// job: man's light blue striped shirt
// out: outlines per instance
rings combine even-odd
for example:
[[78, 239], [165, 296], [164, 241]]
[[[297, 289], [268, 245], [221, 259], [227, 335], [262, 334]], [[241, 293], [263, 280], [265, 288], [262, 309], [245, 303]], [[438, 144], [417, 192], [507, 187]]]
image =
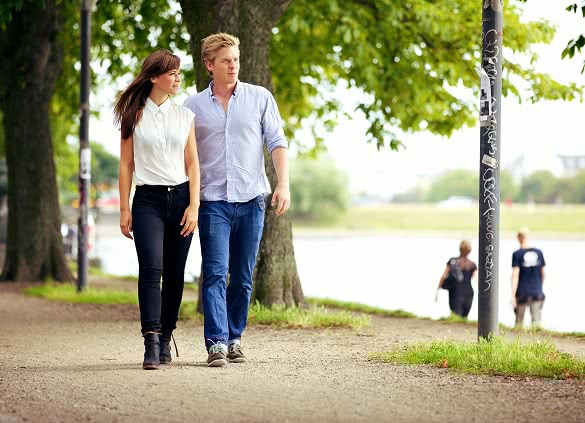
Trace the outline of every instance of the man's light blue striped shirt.
[[287, 148], [288, 144], [284, 136], [281, 119], [275, 99], [269, 91], [262, 87], [238, 81], [226, 112], [221, 103], [212, 93], [213, 82], [203, 91], [191, 96], [183, 104], [195, 113], [195, 127], [201, 174], [201, 201], [212, 201], [246, 202], [260, 195], [265, 195], [271, 192], [264, 165], [263, 143], [265, 142], [270, 153], [276, 148], [281, 147]]

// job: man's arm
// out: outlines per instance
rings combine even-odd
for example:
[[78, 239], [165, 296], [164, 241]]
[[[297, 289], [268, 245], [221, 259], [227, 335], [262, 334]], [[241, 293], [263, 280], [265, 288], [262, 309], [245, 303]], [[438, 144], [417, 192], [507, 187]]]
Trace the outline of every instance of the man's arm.
[[277, 177], [277, 186], [272, 196], [271, 205], [274, 207], [277, 203], [276, 215], [279, 216], [285, 213], [289, 209], [290, 205], [289, 171], [288, 170], [288, 148], [278, 147], [272, 150], [272, 158]]
[[541, 269], [541, 277], [542, 283], [544, 286], [545, 276], [545, 266], [542, 266]]
[[272, 196], [271, 206], [277, 205], [276, 215], [279, 216], [286, 212], [290, 206], [290, 193], [289, 182], [288, 159], [288, 144], [284, 136], [282, 125], [282, 120], [275, 100], [271, 93], [267, 92], [265, 109], [262, 118], [262, 130], [268, 150], [271, 155], [277, 176], [277, 186]]

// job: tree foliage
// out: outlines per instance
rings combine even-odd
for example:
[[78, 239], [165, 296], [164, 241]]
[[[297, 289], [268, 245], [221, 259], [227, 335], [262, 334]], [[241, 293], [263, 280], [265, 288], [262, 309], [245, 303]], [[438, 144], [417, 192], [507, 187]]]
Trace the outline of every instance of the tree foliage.
[[291, 162], [290, 169], [290, 175], [291, 195], [294, 200], [290, 210], [292, 218], [324, 222], [332, 221], [340, 217], [347, 208], [348, 198], [347, 175], [337, 168], [333, 162], [326, 160], [298, 159]]
[[[503, 201], [508, 200], [522, 203], [531, 202], [548, 204], [557, 202], [585, 204], [585, 170], [580, 171], [571, 176], [557, 177], [551, 172], [547, 170], [539, 170], [527, 175], [521, 181], [516, 181], [508, 170], [502, 170], [500, 174], [500, 196]], [[419, 185], [404, 192], [396, 195], [392, 198], [392, 202], [437, 202], [445, 200], [452, 196], [462, 196], [478, 200], [478, 179], [477, 172], [462, 169], [445, 172], [433, 178], [433, 182], [429, 186]]]
[[[561, 55], [562, 58], [573, 58], [576, 54], [581, 53], [585, 45], [585, 32], [580, 34], [576, 34], [575, 38], [569, 40]], [[565, 10], [577, 14], [581, 14], [584, 19], [585, 17], [585, 0], [581, 0], [579, 5], [579, 2], [572, 3], [565, 7]], [[585, 59], [584, 64], [582, 68], [581, 73], [585, 73]], [[525, 3], [529, 0], [518, 0]]]
[[[477, 98], [479, 79], [476, 72], [481, 56], [481, 9], [478, 3], [465, 0], [445, 2], [430, 2], [426, 0], [411, 0], [399, 3], [391, 0], [360, 1], [334, 0], [295, 0], [275, 29], [271, 44], [271, 60], [276, 94], [291, 132], [316, 115], [320, 124], [327, 128], [335, 125], [335, 116], [342, 111], [333, 91], [335, 87], [354, 88], [363, 93], [357, 102], [356, 110], [364, 114], [370, 123], [365, 139], [396, 149], [404, 132], [425, 131], [448, 136], [461, 126], [474, 124], [478, 114], [475, 100], [469, 100], [471, 93]], [[580, 95], [576, 84], [563, 85], [537, 70], [534, 64], [537, 56], [531, 51], [533, 44], [550, 42], [554, 35], [554, 27], [546, 21], [524, 23], [520, 21], [521, 10], [515, 5], [507, 3], [505, 10], [505, 45], [513, 54], [507, 55], [504, 70], [503, 94], [527, 98], [533, 102], [544, 99], [570, 100]], [[528, 65], [516, 54], [528, 56]]]
[[[565, 48], [562, 53], [562, 58], [566, 57], [573, 58], [577, 53], [581, 53], [583, 48], [585, 47], [585, 33], [576, 36], [576, 38], [570, 40]], [[580, 6], [576, 3], [567, 6], [566, 10], [570, 12], [577, 13], [581, 12], [583, 18], [585, 18], [585, 0], [582, 0]], [[585, 60], [581, 72], [584, 73], [585, 71]]]

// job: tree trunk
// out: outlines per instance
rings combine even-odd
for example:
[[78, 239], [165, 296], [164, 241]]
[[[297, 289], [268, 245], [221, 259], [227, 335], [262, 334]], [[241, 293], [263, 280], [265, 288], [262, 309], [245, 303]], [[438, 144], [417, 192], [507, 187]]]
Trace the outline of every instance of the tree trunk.
[[4, 115], [4, 125], [8, 174], [8, 231], [6, 256], [2, 278], [8, 280], [36, 281], [50, 278], [61, 281], [73, 279], [65, 260], [60, 229], [61, 222], [50, 123], [50, 103], [63, 62], [63, 51], [58, 35], [63, 29], [62, 4], [56, 0], [47, 0], [44, 7], [36, 2], [24, 2], [21, 10], [13, 12], [13, 20], [9, 23], [5, 32], [0, 32], [0, 53], [3, 58], [0, 70], [2, 85], [0, 89], [0, 106]]
[[[197, 86], [199, 90], [206, 88], [209, 80], [201, 63], [200, 54], [200, 40], [206, 36], [216, 32], [226, 32], [237, 36], [240, 40], [240, 80], [273, 90], [269, 62], [269, 46], [273, 28], [293, 0], [181, 0], [184, 18], [191, 37], [191, 50], [195, 64]], [[279, 304], [294, 305], [302, 303], [304, 298], [296, 266], [292, 241], [292, 228], [288, 215], [276, 217], [272, 208], [266, 212], [266, 219], [255, 272], [255, 285], [252, 301], [257, 300], [266, 305]], [[267, 174], [271, 185], [275, 189], [277, 180], [271, 158], [266, 151], [265, 156]]]

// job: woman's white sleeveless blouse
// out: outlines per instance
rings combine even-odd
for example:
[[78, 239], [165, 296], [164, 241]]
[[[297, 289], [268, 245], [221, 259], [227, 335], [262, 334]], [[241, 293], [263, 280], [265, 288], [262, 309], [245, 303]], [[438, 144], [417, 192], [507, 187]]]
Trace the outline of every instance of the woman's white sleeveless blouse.
[[184, 153], [191, 125], [193, 125], [195, 115], [192, 111], [185, 107], [173, 104], [170, 98], [158, 106], [148, 97], [141, 118], [135, 129], [133, 138], [134, 158], [134, 173], [133, 178], [136, 185], [177, 185], [189, 180], [186, 173]]

